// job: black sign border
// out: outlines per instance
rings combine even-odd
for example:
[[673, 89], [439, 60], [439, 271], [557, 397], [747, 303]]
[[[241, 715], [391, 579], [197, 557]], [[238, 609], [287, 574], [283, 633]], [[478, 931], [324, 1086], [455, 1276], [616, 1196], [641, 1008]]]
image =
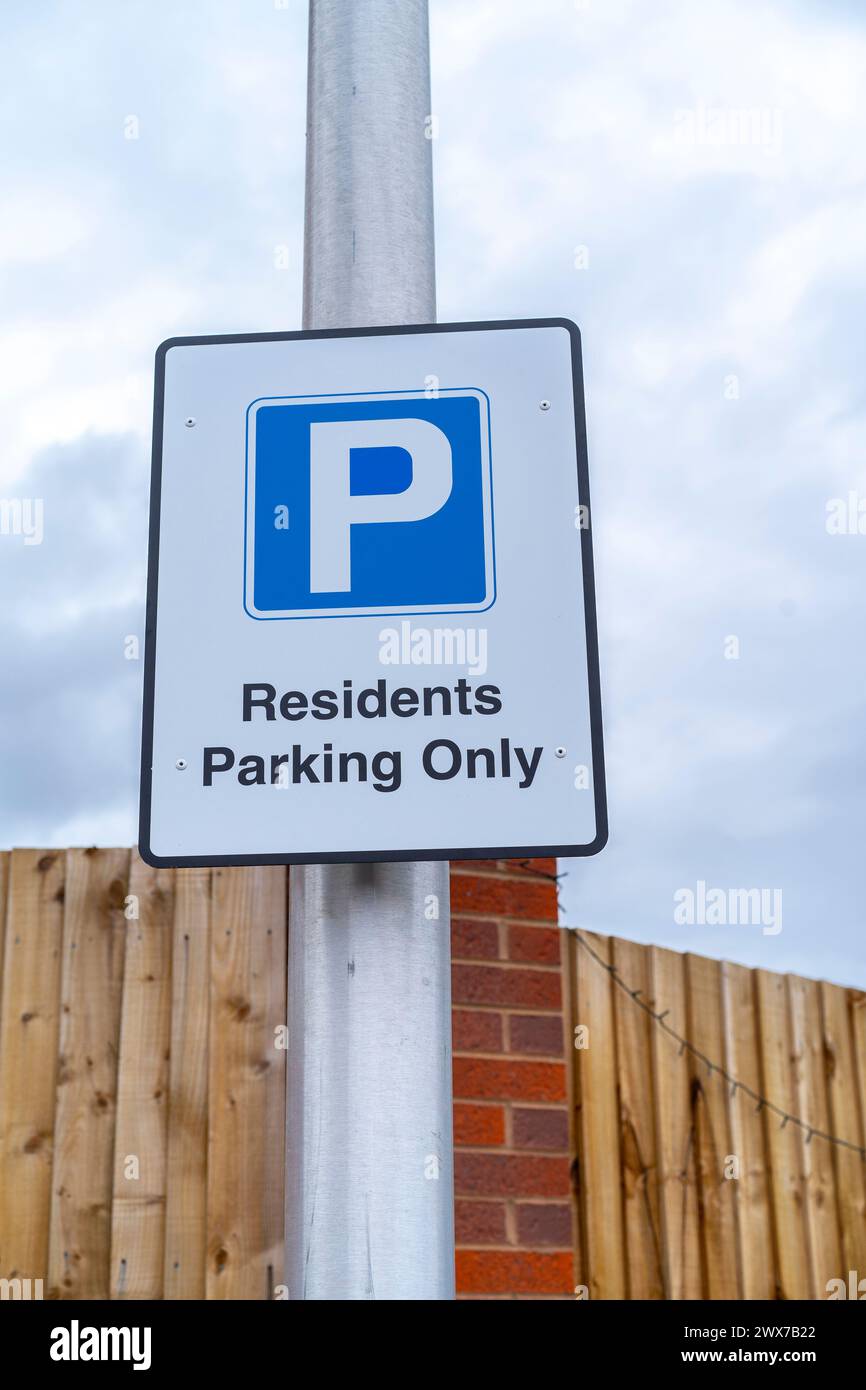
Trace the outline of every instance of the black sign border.
[[[608, 840], [608, 828], [592, 540], [581, 341], [578, 325], [563, 317], [266, 333], [173, 337], [159, 345], [156, 356], [147, 582], [139, 828], [139, 854], [149, 866], [165, 868], [452, 860], [587, 857], [601, 852]], [[584, 604], [596, 834], [594, 841], [584, 845], [544, 845], [410, 850], [193, 856], [158, 856], [150, 848], [157, 600], [166, 354], [174, 347], [380, 336], [549, 328], [560, 327], [569, 333], [571, 342], [579, 501], [590, 524], [581, 528]]]

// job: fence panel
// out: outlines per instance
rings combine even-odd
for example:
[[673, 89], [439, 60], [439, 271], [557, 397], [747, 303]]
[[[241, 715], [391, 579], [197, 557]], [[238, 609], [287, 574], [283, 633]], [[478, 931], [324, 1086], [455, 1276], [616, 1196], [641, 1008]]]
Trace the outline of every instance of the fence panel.
[[8, 905], [0, 943], [5, 935], [4, 966], [0, 996], [0, 1276], [45, 1279], [48, 1252], [60, 995], [60, 967], [64, 909], [65, 857], [62, 851], [15, 850], [9, 857]]
[[213, 870], [211, 917], [211, 977], [209, 1107], [207, 1298], [256, 1299], [270, 1297], [276, 1284], [282, 1283], [284, 1218], [282, 1207], [285, 1108], [285, 1047], [278, 1047], [277, 1030], [285, 1024], [286, 974], [286, 872], [278, 868]]
[[571, 934], [569, 957], [578, 1022], [592, 1021], [589, 1049], [574, 1058], [575, 1144], [581, 1181], [581, 1269], [591, 1297], [617, 1297], [624, 1284], [632, 1297], [662, 1297], [719, 1299], [826, 1298], [828, 1280], [866, 1269], [866, 1220], [864, 1110], [866, 1106], [866, 996], [861, 992], [580, 932]]
[[[616, 1031], [616, 1056], [618, 1073], [625, 1232], [629, 1299], [661, 1299], [665, 1298], [661, 1251], [658, 1170], [654, 1116], [654, 1085], [649, 1030], [654, 1026], [650, 1017], [621, 986], [613, 990]], [[639, 997], [646, 1001], [650, 991], [647, 952], [637, 944], [614, 939], [611, 957], [619, 979], [642, 991]]]
[[[614, 1010], [610, 976], [583, 948], [574, 946], [574, 1025], [587, 1031], [577, 1039], [588, 1044], [573, 1050], [577, 1063], [576, 1078], [578, 1157], [578, 1187], [584, 1245], [584, 1262], [590, 1299], [621, 1299], [627, 1296], [624, 1241], [622, 1183], [620, 1159], [620, 1117], [618, 1101]], [[604, 962], [611, 964], [609, 939], [586, 933], [585, 939]]]
[[[656, 1148], [659, 1166], [660, 1215], [666, 1298], [676, 1300], [700, 1299], [703, 1295], [699, 1223], [695, 1128], [691, 1103], [688, 1065], [682, 1066], [679, 1045], [657, 1024], [650, 1036], [656, 1103]], [[684, 1037], [688, 1027], [684, 956], [661, 948], [645, 948], [649, 957], [652, 1007], [672, 1031]]]
[[[0, 855], [0, 1279], [43, 1279], [47, 1296], [61, 1298], [269, 1299], [282, 1282], [287, 876], [283, 868], [154, 871], [127, 850], [22, 850]], [[829, 1280], [866, 1272], [866, 993], [591, 934], [571, 932], [564, 957], [577, 1047], [569, 1049], [574, 1098], [573, 1137], [579, 1209], [577, 1267], [591, 1298], [824, 1298]]]
[[171, 958], [174, 882], [173, 872], [151, 869], [134, 853], [129, 882], [115, 1134], [111, 1256], [111, 1297], [121, 1299], [153, 1299], [162, 1298], [165, 1224], [167, 1126], [169, 1095], [169, 1056], [171, 1029]]
[[730, 1124], [732, 1151], [739, 1161], [740, 1175], [734, 1186], [740, 1295], [744, 1300], [773, 1299], [775, 1295], [772, 1219], [763, 1121], [753, 1097], [761, 1093], [761, 1063], [755, 1000], [754, 972], [746, 967], [725, 962], [722, 966], [725, 1048], [724, 1063], [727, 1074], [743, 1084], [726, 1086]]
[[740, 1290], [739, 1285], [734, 1203], [736, 1178], [732, 1177], [734, 1155], [729, 1120], [727, 1088], [719, 1074], [725, 1052], [721, 968], [719, 962], [690, 954], [686, 958], [688, 1037], [695, 1050], [689, 1052], [690, 1090], [694, 1120], [698, 1178], [704, 1296], [710, 1299], [738, 1299]]
[[166, 1191], [164, 1297], [174, 1299], [205, 1299], [206, 1292], [209, 989], [210, 977], [210, 900], [211, 874], [209, 869], [183, 869], [175, 872], [174, 913], [172, 951], [172, 991], [168, 1139], [166, 1165]]
[[117, 1074], [126, 921], [124, 917], [130, 850], [68, 850], [66, 857], [61, 1003], [48, 1277], [50, 1295], [76, 1299], [108, 1298]]
[[[822, 983], [821, 990], [830, 1125], [832, 1132], [854, 1146], [864, 1146], [864, 1137], [854, 1055], [854, 1042], [850, 1006], [850, 992], [838, 986]], [[866, 1269], [866, 1195], [864, 1191], [864, 1163], [859, 1153], [846, 1146], [835, 1146], [833, 1150], [844, 1269], [839, 1270], [837, 1276], [847, 1279], [849, 1272], [855, 1271], [861, 1279]]]

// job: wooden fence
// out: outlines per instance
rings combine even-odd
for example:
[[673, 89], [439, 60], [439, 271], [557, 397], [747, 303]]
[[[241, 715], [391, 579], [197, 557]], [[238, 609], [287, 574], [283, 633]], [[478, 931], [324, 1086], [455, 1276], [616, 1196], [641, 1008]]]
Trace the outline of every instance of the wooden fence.
[[[863, 992], [581, 932], [569, 940], [572, 1024], [587, 1029], [588, 1047], [576, 1048], [574, 1133], [579, 1219], [578, 1278], [593, 1299], [826, 1299], [829, 1279], [866, 1278], [866, 1193], [863, 1158], [857, 1151], [820, 1137], [819, 1130], [862, 1147], [866, 1141], [866, 996]], [[664, 1028], [650, 1014], [664, 1014]], [[666, 1028], [691, 1044], [685, 1048]]]
[[[17, 851], [0, 855], [0, 1045], [0, 1278], [43, 1279], [47, 1298], [268, 1298], [282, 1281], [285, 980], [287, 877], [283, 868], [154, 871], [128, 850]], [[570, 935], [566, 969], [573, 1025], [588, 1028], [589, 1047], [572, 1050], [578, 1211], [577, 1280], [593, 1298], [825, 1298], [828, 1279], [866, 1272], [866, 1195], [862, 1157], [758, 1106], [749, 1091], [817, 1130], [863, 1145], [866, 1108], [866, 996], [856, 991], [586, 934]], [[713, 1065], [713, 1070], [669, 1035], [637, 1001], [643, 1001]]]
[[267, 1298], [282, 1278], [285, 1051], [277, 1045], [285, 1018], [286, 874], [284, 869], [154, 871], [128, 850], [18, 851], [1, 857], [6, 928], [0, 994], [0, 1276], [43, 1278], [45, 1296], [74, 1299], [135, 1298]]

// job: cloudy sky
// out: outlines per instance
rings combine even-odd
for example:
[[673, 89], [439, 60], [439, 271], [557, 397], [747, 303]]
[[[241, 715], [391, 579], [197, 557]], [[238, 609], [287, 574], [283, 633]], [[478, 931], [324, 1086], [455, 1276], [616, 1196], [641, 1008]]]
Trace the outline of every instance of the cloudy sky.
[[[866, 208], [866, 12], [849, 0], [431, 0], [439, 317], [448, 320], [568, 315], [581, 325], [584, 347], [612, 840], [599, 858], [568, 864], [563, 898], [568, 922], [662, 944], [866, 986], [864, 863], [866, 535], [828, 533], [827, 502], [866, 495], [864, 344]], [[2, 419], [0, 498], [44, 499], [44, 543], [0, 534], [0, 845], [128, 844], [135, 840], [141, 671], [126, 639], [142, 635], [153, 347], [168, 335], [291, 329], [300, 326], [306, 5], [300, 0], [44, 0], [4, 4], [3, 215], [0, 224]], [[761, 888], [782, 893], [782, 931], [675, 923], [674, 894], [703, 880], [709, 888]]]

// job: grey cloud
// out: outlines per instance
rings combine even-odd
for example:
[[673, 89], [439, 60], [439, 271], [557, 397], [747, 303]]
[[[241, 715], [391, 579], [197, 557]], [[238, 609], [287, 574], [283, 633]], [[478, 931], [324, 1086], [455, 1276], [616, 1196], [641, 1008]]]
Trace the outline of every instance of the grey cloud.
[[[567, 315], [580, 323], [584, 343], [612, 838], [601, 857], [566, 866], [565, 919], [596, 930], [864, 985], [866, 968], [862, 921], [864, 610], [864, 538], [826, 535], [825, 500], [866, 484], [862, 447], [863, 204], [857, 189], [866, 107], [841, 79], [866, 40], [855, 5], [729, 4], [724, 25], [686, 0], [593, 4], [585, 14], [555, 0], [470, 7], [461, 0], [432, 0], [439, 309], [441, 319]], [[304, 12], [215, 2], [169, 7], [156, 25], [152, 3], [115, 8], [80, 4], [17, 8], [6, 101], [20, 111], [6, 175], [15, 187], [81, 201], [81, 239], [66, 253], [1, 270], [10, 320], [64, 342], [57, 372], [95, 393], [90, 435], [42, 450], [1, 494], [44, 490], [47, 540], [27, 553], [0, 540], [5, 665], [2, 841], [56, 836], [67, 824], [134, 823], [140, 664], [123, 662], [121, 641], [142, 624], [147, 425], [141, 410], [124, 433], [107, 435], [99, 387], [149, 375], [154, 342], [173, 333], [297, 326], [300, 313]], [[675, 111], [702, 101], [783, 108], [783, 146], [773, 158], [735, 149], [713, 164], [669, 151]], [[677, 927], [673, 893], [702, 879], [723, 886], [783, 888], [784, 931], [774, 938], [748, 928]], [[27, 65], [37, 47], [53, 54], [57, 85], [46, 94]], [[741, 640], [740, 661], [725, 662], [721, 643], [731, 633]], [[123, 141], [122, 120], [140, 115], [141, 140]], [[274, 244], [289, 245], [289, 271], [274, 269]], [[574, 269], [574, 246], [589, 246], [589, 269]], [[739, 400], [724, 399], [725, 376], [739, 377]]]

